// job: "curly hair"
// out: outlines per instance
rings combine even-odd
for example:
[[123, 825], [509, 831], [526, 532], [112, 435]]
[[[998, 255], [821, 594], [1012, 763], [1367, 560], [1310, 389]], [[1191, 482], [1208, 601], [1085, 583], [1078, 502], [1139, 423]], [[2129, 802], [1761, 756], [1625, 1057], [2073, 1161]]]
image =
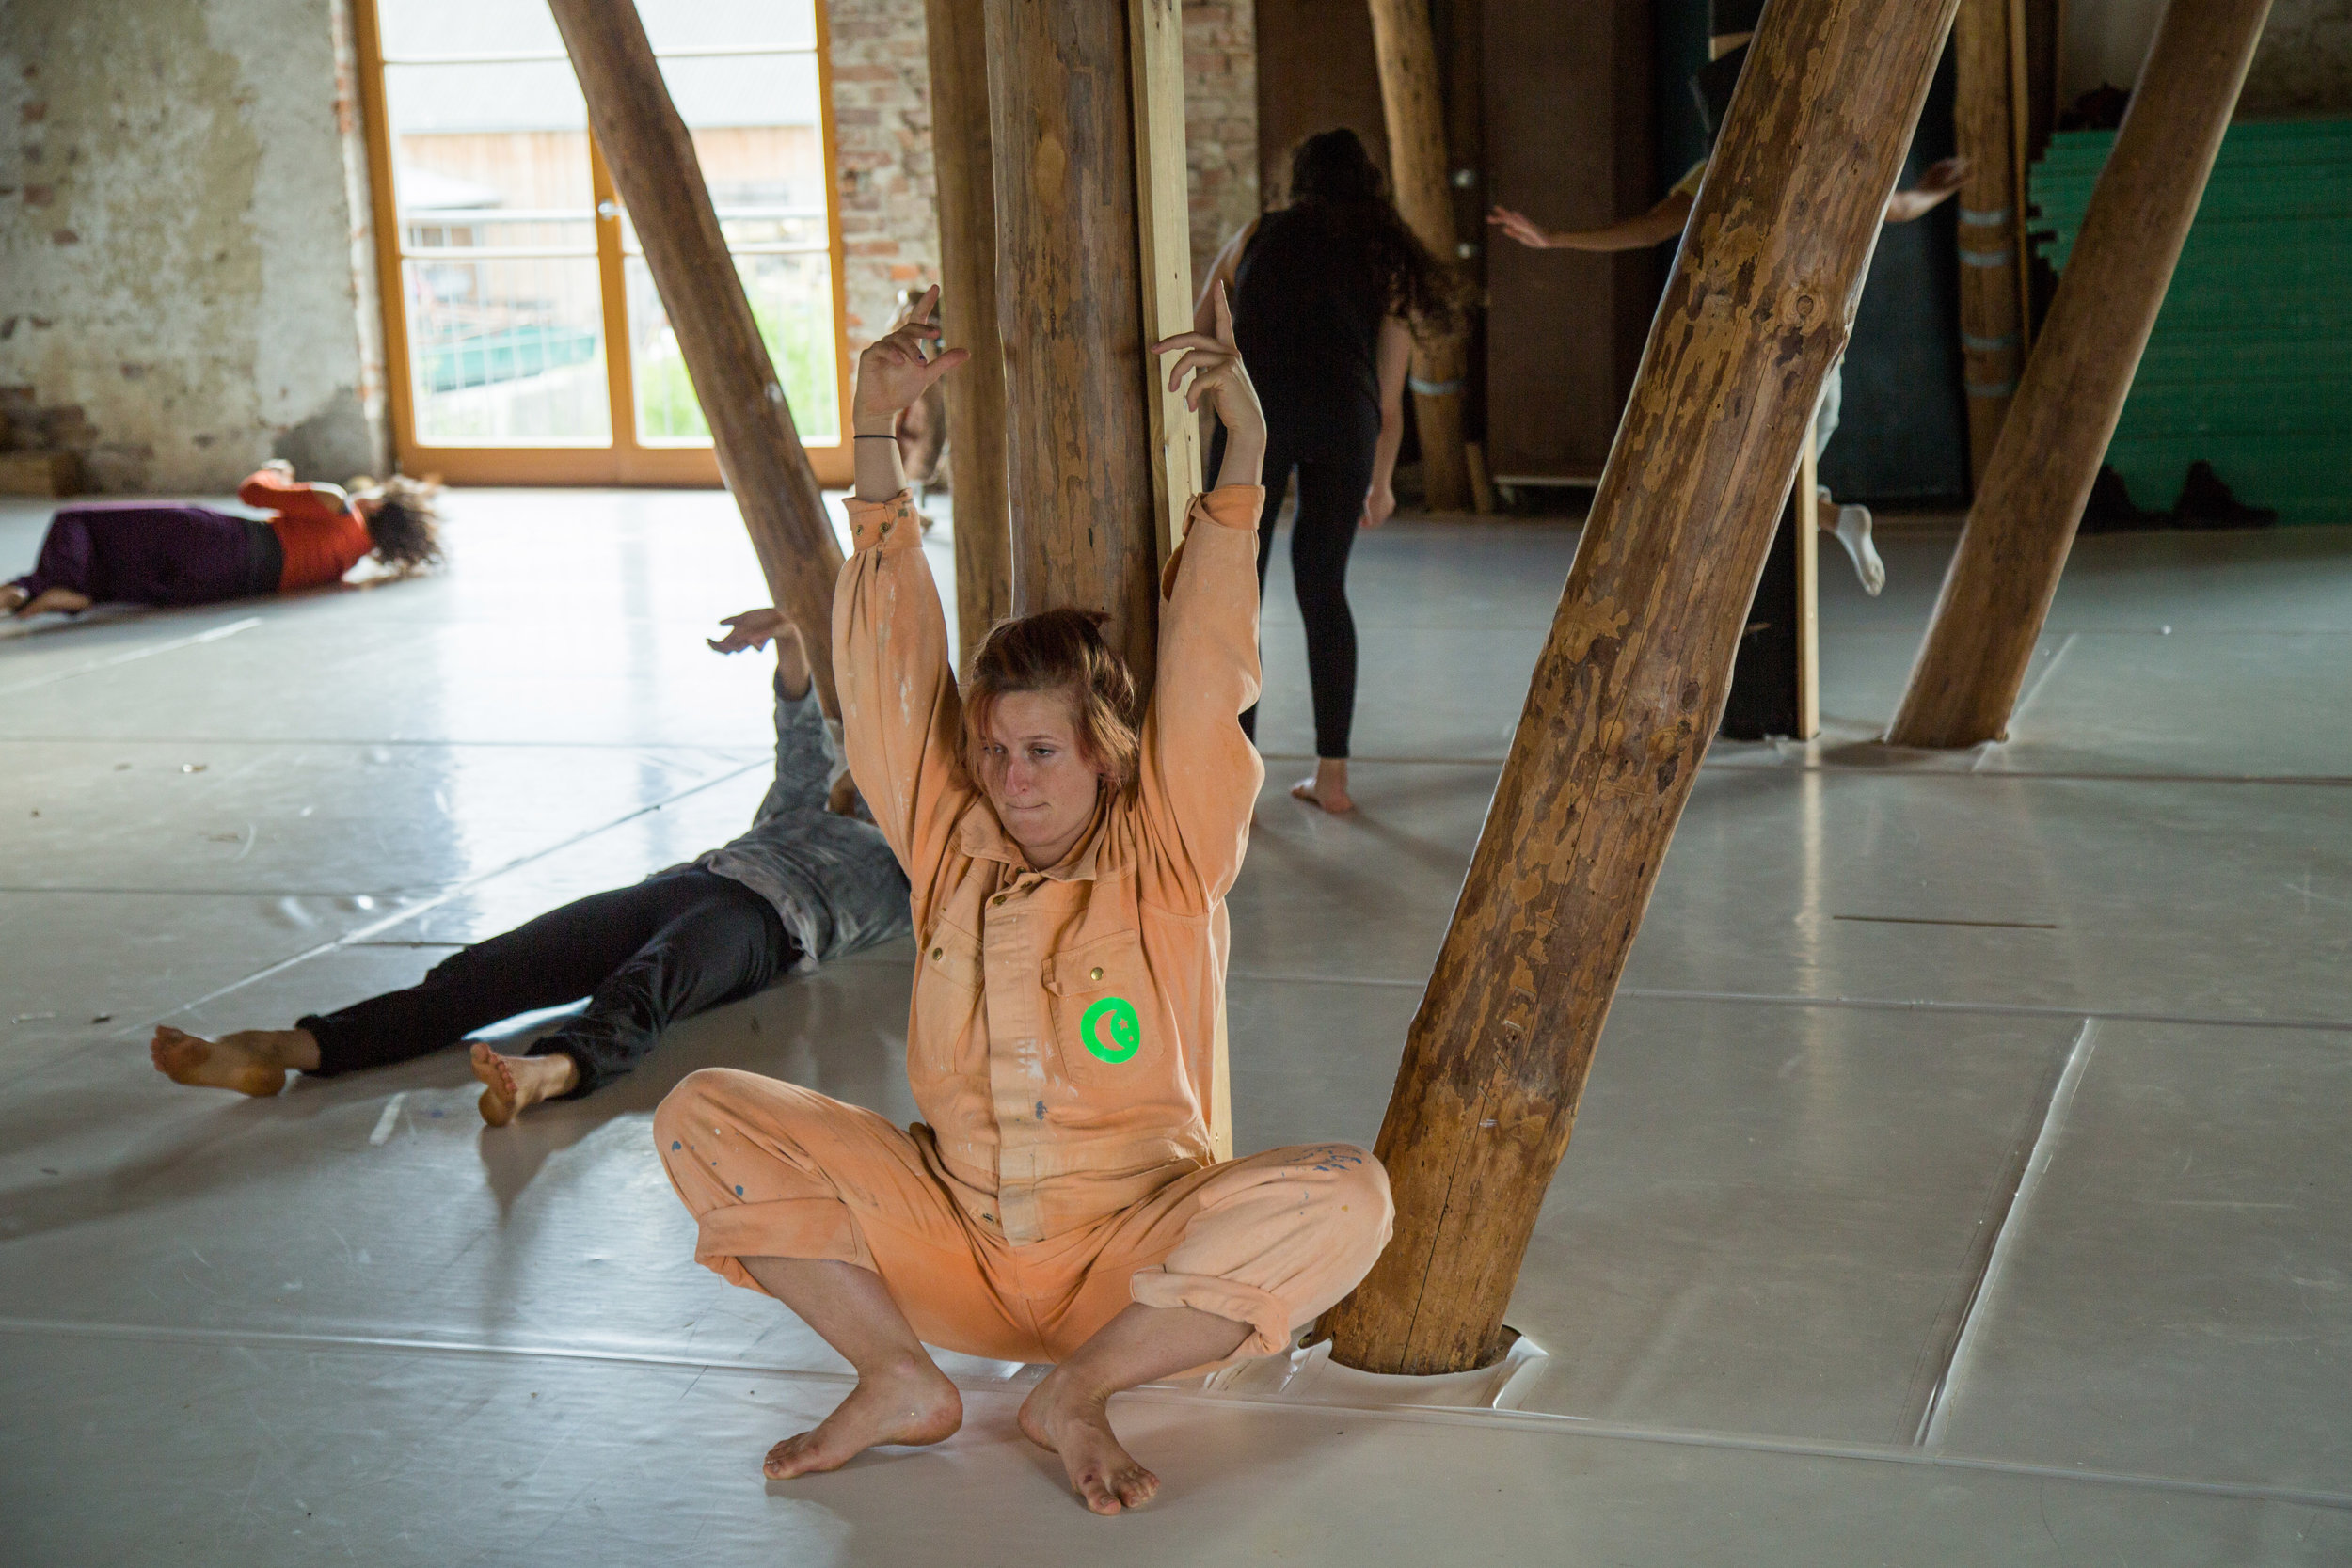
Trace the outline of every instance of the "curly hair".
[[1457, 270], [1438, 259], [1406, 225], [1391, 200], [1385, 179], [1352, 129], [1342, 127], [1309, 135], [1295, 146], [1291, 158], [1288, 195], [1293, 208], [1304, 208], [1320, 216], [1332, 235], [1335, 254], [1363, 257], [1384, 285], [1390, 311], [1412, 322], [1419, 336], [1443, 338], [1461, 329], [1469, 289]]
[[361, 514], [377, 559], [398, 575], [408, 576], [438, 564], [444, 559], [438, 537], [439, 521], [438, 499], [443, 488], [437, 475], [420, 481], [397, 475], [378, 484], [365, 479], [354, 479], [352, 492], [371, 491], [375, 504]]
[[1104, 611], [1064, 608], [1001, 621], [992, 627], [976, 654], [963, 699], [962, 765], [969, 781], [977, 788], [979, 746], [997, 701], [1016, 692], [1057, 692], [1068, 697], [1088, 760], [1119, 788], [1126, 788], [1135, 779], [1139, 750], [1136, 681], [1122, 657], [1109, 646], [1101, 630], [1110, 617]]

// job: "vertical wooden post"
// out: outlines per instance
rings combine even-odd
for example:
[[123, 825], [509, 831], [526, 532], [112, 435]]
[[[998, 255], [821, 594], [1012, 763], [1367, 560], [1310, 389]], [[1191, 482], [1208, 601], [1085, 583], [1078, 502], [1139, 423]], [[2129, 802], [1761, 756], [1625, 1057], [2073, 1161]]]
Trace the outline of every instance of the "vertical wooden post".
[[2173, 0], [2165, 12], [2141, 74], [1976, 499], [1887, 740], [1909, 747], [1963, 747], [2002, 737], [2089, 497], [2193, 218], [2269, 8], [2269, 0]]
[[833, 591], [843, 559], [785, 396], [724, 240], [687, 127], [669, 96], [636, 8], [584, 0], [548, 0], [578, 77], [590, 123], [623, 203], [628, 210], [713, 438], [720, 466], [743, 516], [774, 604], [803, 626], [816, 682], [827, 713], [837, 713], [829, 637]]
[[1007, 460], [1016, 614], [1074, 604], [1109, 612], [1108, 635], [1147, 690], [1154, 669], [1158, 546], [1145, 347], [1147, 333], [1139, 251], [1128, 7], [1101, 0], [985, 0], [997, 243], [997, 320], [1003, 346], [1007, 404]]
[[[1194, 305], [1190, 247], [1181, 0], [1128, 0], [1130, 49], [1137, 187], [1138, 253], [1146, 341], [1155, 341], [1191, 329]], [[1147, 355], [1146, 407], [1150, 430], [1152, 479], [1159, 560], [1164, 562], [1181, 541], [1189, 501], [1202, 487], [1200, 420], [1186, 407], [1182, 392], [1169, 390], [1165, 375], [1152, 376]]]
[[1398, 1200], [1395, 1237], [1365, 1282], [1327, 1320], [1342, 1362], [1380, 1372], [1452, 1372], [1489, 1362], [1536, 1213], [1568, 1139], [1594, 1049], [1662, 856], [1722, 710], [1734, 649], [1829, 366], [1846, 343], [1867, 260], [1958, 0], [1774, 0], [1766, 10], [1681, 246], [1450, 929], [1408, 1039], [1377, 1147]]
[[2023, 189], [2017, 178], [2020, 119], [2014, 112], [2010, 0], [1962, 0], [1951, 36], [1956, 75], [1955, 121], [1957, 150], [1970, 161], [1959, 200], [1960, 316], [1972, 478], [1981, 483], [1995, 439], [2009, 411], [2025, 358], [2021, 249]]
[[997, 329], [996, 242], [983, 0], [927, 0], [927, 23], [937, 210], [941, 235], [943, 324], [946, 343], [970, 349], [973, 359], [944, 382], [951, 467], [959, 642], [967, 658], [991, 626], [1011, 610], [1011, 568], [1007, 494], [1004, 367]]
[[[1457, 248], [1444, 135], [1444, 116], [1433, 31], [1425, 0], [1368, 0], [1389, 136], [1391, 177], [1400, 215], [1447, 267], [1457, 264]], [[1416, 346], [1411, 375], [1416, 420], [1429, 505], [1438, 510], [1463, 510], [1472, 502], [1463, 437], [1462, 393], [1468, 364], [1465, 341], [1456, 337]]]

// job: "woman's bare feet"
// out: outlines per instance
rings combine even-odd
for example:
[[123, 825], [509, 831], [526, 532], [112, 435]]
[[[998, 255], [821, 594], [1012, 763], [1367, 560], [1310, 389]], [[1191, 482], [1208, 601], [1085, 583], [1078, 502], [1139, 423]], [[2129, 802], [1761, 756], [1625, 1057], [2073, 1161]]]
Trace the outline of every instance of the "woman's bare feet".
[[317, 1068], [317, 1040], [306, 1031], [240, 1031], [212, 1041], [167, 1025], [158, 1025], [151, 1044], [151, 1059], [157, 1069], [182, 1085], [226, 1088], [255, 1097], [275, 1096], [283, 1088], [289, 1069]]
[[836, 1469], [868, 1448], [887, 1444], [919, 1446], [939, 1443], [959, 1430], [963, 1416], [960, 1394], [953, 1384], [927, 1356], [919, 1354], [882, 1370], [863, 1371], [855, 1390], [817, 1427], [777, 1443], [765, 1457], [763, 1474], [773, 1481]]
[[1348, 765], [1346, 759], [1318, 758], [1315, 775], [1294, 784], [1289, 792], [1294, 798], [1318, 806], [1329, 813], [1342, 814], [1353, 811], [1354, 803], [1348, 790]]
[[93, 601], [88, 595], [63, 587], [53, 587], [43, 591], [17, 608], [14, 612], [19, 615], [28, 617], [47, 612], [77, 613], [89, 608]]
[[26, 590], [16, 584], [0, 584], [0, 613], [14, 613], [26, 602], [29, 596]]
[[537, 1056], [510, 1056], [498, 1053], [488, 1043], [477, 1041], [469, 1047], [473, 1073], [485, 1086], [477, 1105], [485, 1122], [493, 1127], [504, 1127], [525, 1109], [544, 1100], [570, 1092], [578, 1084], [578, 1065], [571, 1055], [560, 1052]]
[[1112, 1515], [1145, 1505], [1156, 1495], [1160, 1479], [1135, 1460], [1117, 1440], [1107, 1418], [1107, 1399], [1081, 1387], [1066, 1375], [1067, 1366], [1057, 1367], [1037, 1385], [1021, 1408], [1017, 1420], [1025, 1435], [1062, 1459], [1069, 1481], [1088, 1508], [1098, 1514]]

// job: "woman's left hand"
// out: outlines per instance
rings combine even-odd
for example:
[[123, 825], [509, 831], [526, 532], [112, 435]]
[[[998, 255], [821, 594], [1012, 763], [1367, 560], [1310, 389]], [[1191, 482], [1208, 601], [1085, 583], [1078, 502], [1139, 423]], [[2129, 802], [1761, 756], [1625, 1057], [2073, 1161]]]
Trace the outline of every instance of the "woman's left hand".
[[1359, 517], [1359, 527], [1368, 530], [1380, 528], [1393, 514], [1396, 503], [1392, 488], [1388, 485], [1375, 485], [1368, 490], [1363, 510]]
[[707, 641], [708, 646], [719, 653], [729, 654], [763, 647], [783, 631], [789, 623], [781, 611], [771, 607], [763, 607], [722, 619], [722, 624], [730, 629], [723, 637]]
[[[1205, 399], [1226, 429], [1229, 450], [1237, 441], [1262, 452], [1267, 436], [1263, 412], [1236, 346], [1231, 307], [1221, 281], [1214, 287], [1215, 333], [1184, 332], [1151, 345], [1154, 355], [1184, 351], [1168, 372], [1168, 390], [1184, 389], [1186, 407], [1198, 413]], [[1183, 385], [1187, 374], [1191, 377], [1188, 388]]]

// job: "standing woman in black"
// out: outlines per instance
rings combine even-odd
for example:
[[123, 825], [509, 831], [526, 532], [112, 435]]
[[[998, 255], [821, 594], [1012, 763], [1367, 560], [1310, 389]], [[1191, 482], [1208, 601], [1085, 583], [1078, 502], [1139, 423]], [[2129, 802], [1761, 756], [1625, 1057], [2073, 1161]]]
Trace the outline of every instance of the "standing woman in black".
[[[1306, 138], [1292, 154], [1288, 206], [1263, 214], [1231, 239], [1211, 268], [1196, 321], [1211, 320], [1216, 284], [1226, 284], [1242, 358], [1263, 404], [1269, 433], [1258, 559], [1262, 588], [1286, 481], [1296, 470], [1298, 503], [1292, 546], [1293, 575], [1308, 644], [1318, 758], [1315, 774], [1293, 785], [1291, 794], [1334, 813], [1351, 810], [1347, 771], [1358, 663], [1356, 632], [1345, 593], [1345, 570], [1357, 530], [1384, 524], [1395, 506], [1391, 482], [1403, 433], [1403, 397], [1414, 332], [1449, 330], [1458, 311], [1459, 284], [1406, 226], [1355, 132], [1342, 127]], [[1211, 448], [1210, 471], [1216, 471], [1222, 431]], [[1255, 708], [1241, 718], [1254, 739]]]

